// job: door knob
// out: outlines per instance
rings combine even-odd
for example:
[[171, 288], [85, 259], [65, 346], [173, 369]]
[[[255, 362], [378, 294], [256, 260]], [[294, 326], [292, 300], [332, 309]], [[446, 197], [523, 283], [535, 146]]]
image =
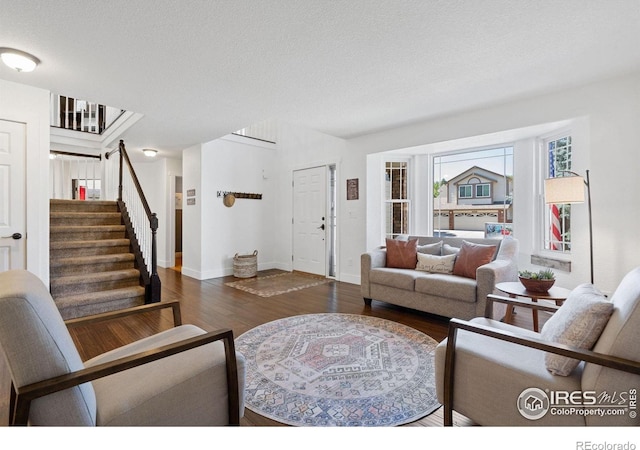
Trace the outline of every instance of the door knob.
[[13, 233], [12, 235], [8, 236], [4, 236], [1, 238], [11, 238], [15, 240], [18, 240], [22, 238], [22, 235], [19, 233]]

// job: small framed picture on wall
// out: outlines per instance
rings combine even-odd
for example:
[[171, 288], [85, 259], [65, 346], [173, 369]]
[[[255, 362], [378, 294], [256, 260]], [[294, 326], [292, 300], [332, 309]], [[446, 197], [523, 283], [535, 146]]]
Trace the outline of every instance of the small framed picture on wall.
[[359, 179], [355, 178], [356, 179], [348, 179], [347, 182], [347, 200], [358, 200], [359, 196]]

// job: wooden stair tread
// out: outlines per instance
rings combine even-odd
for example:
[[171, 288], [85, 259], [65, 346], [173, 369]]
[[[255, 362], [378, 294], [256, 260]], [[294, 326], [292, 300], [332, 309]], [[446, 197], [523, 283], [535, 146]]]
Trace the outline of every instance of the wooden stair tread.
[[104, 211], [81, 211], [77, 212], [73, 211], [53, 211], [49, 213], [51, 218], [59, 218], [82, 217], [90, 217], [101, 218], [107, 216], [120, 218], [122, 214], [118, 212]]
[[125, 225], [83, 225], [71, 226], [61, 225], [59, 226], [51, 226], [50, 229], [51, 233], [63, 233], [83, 231], [125, 231]]
[[98, 247], [123, 246], [129, 246], [131, 240], [127, 239], [102, 239], [98, 240], [78, 240], [58, 241], [54, 241], [50, 243], [50, 249], [73, 248]]
[[134, 261], [134, 255], [131, 253], [123, 253], [119, 254], [97, 255], [64, 258], [57, 258], [50, 260], [50, 267], [58, 267], [68, 265], [77, 265], [96, 264], [113, 262], [130, 261]]
[[105, 272], [101, 272], [90, 274], [84, 274], [60, 276], [50, 280], [51, 287], [68, 285], [80, 283], [95, 283], [131, 278], [137, 278], [141, 275], [138, 269], [124, 269], [122, 270], [117, 270]]
[[131, 287], [95, 292], [58, 297], [54, 301], [59, 308], [66, 308], [72, 306], [78, 306], [87, 304], [104, 303], [116, 300], [120, 300], [130, 298], [144, 297], [145, 293], [145, 288], [140, 286]]
[[53, 205], [62, 205], [60, 204], [69, 205], [73, 204], [78, 205], [117, 205], [117, 201], [103, 200], [80, 200], [58, 199], [50, 199], [50, 204]]
[[77, 200], [70, 200], [52, 199], [50, 202], [50, 213], [63, 212], [97, 211], [104, 212], [119, 212], [117, 202], [113, 201], [93, 200], [89, 201]]

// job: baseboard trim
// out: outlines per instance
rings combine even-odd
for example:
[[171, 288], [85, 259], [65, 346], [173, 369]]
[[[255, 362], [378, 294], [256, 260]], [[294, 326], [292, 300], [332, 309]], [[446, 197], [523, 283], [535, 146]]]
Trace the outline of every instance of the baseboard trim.
[[356, 275], [345, 274], [341, 274], [339, 277], [339, 281], [351, 284], [360, 285], [361, 283], [361, 277]]
[[[233, 275], [233, 268], [231, 267], [216, 269], [203, 272], [194, 270], [184, 266], [182, 266], [182, 274], [199, 280], [224, 277]], [[272, 262], [266, 263], [258, 263], [258, 271], [276, 269], [291, 272], [293, 269], [291, 264]], [[349, 274], [340, 274], [337, 278], [338, 281], [357, 285], [361, 285], [361, 279], [359, 275]]]
[[[219, 278], [233, 275], [233, 267], [228, 267], [206, 271], [198, 271], [182, 266], [182, 274], [199, 280], [203, 280], [215, 278]], [[278, 264], [272, 262], [270, 263], [258, 263], [257, 269], [260, 270], [279, 269]], [[291, 270], [289, 269], [281, 269], [282, 270]]]

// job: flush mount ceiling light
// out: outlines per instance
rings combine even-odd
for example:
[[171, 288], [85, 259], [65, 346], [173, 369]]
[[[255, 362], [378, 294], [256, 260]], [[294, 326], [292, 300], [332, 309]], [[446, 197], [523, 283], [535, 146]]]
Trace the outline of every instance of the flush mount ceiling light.
[[143, 153], [148, 157], [155, 157], [157, 154], [157, 150], [151, 149], [143, 149]]
[[34, 70], [40, 62], [40, 60], [31, 54], [18, 50], [10, 48], [0, 47], [0, 57], [7, 66], [19, 72], [30, 72]]

